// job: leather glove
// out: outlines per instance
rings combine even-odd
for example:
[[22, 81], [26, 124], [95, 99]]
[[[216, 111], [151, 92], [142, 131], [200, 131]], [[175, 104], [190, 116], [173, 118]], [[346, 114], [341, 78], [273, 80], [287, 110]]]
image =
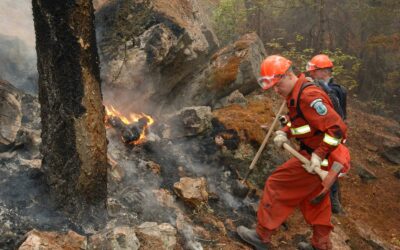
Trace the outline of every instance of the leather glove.
[[279, 148], [281, 148], [283, 145], [283, 143], [287, 143], [288, 141], [287, 134], [284, 132], [279, 130], [275, 132], [276, 135], [273, 140], [275, 145]]
[[320, 167], [322, 159], [316, 154], [314, 153], [312, 153], [310, 161], [310, 164], [303, 164], [303, 166], [308, 173], [315, 173], [314, 170], [316, 167]]

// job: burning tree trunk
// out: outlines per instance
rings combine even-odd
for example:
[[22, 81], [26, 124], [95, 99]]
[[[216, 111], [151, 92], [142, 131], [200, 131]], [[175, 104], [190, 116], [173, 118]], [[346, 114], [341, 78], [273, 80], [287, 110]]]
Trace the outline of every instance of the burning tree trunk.
[[104, 121], [104, 111], [100, 86], [99, 64], [95, 38], [93, 6], [91, 0], [32, 0], [34, 20], [36, 35], [36, 47], [38, 59], [39, 85], [39, 99], [41, 106], [43, 168], [48, 182], [52, 189], [52, 195], [60, 205], [70, 212], [84, 214], [86, 204], [97, 204], [101, 209], [105, 208], [107, 189], [107, 164], [106, 152], [107, 148]]

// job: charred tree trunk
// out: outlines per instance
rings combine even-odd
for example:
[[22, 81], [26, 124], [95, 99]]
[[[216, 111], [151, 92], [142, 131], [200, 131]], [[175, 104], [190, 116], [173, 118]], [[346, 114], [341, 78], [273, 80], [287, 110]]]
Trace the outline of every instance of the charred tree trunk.
[[107, 174], [106, 139], [104, 123], [104, 110], [100, 85], [99, 62], [96, 46], [94, 23], [94, 12], [91, 0], [32, 0], [34, 21], [36, 36], [37, 61], [39, 76], [39, 99], [41, 106], [43, 169], [51, 189], [52, 195], [60, 206], [78, 218], [87, 215], [87, 208], [94, 205], [104, 213], [107, 190]]

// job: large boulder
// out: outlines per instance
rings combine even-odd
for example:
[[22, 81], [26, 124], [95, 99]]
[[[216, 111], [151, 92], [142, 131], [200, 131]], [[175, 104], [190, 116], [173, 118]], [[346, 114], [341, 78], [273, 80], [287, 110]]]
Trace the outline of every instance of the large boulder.
[[[118, 87], [123, 90], [118, 95], [125, 95], [127, 101], [136, 103], [152, 100], [157, 103], [194, 72], [206, 63], [211, 54], [218, 48], [218, 42], [210, 26], [202, 8], [196, 1], [178, 0], [167, 1], [161, 0], [146, 1], [138, 0], [118, 0], [101, 4], [96, 14], [96, 26], [98, 33], [98, 40], [102, 65], [102, 76], [106, 86]], [[120, 96], [119, 100], [124, 103], [124, 99]]]
[[22, 113], [21, 104], [21, 93], [14, 87], [9, 83], [5, 81], [0, 80], [0, 151], [4, 151], [7, 147], [14, 143], [18, 132], [21, 126]]
[[254, 33], [249, 33], [239, 38], [236, 42], [225, 47], [216, 52], [212, 57], [210, 61], [203, 70], [195, 74], [193, 79], [188, 79], [184, 86], [174, 89], [165, 101], [165, 109], [172, 108], [179, 108], [190, 105], [202, 105], [215, 106], [220, 99], [227, 96], [238, 89], [242, 94], [247, 95], [258, 87], [257, 83], [257, 78], [259, 74], [259, 66], [266, 54], [261, 39]]

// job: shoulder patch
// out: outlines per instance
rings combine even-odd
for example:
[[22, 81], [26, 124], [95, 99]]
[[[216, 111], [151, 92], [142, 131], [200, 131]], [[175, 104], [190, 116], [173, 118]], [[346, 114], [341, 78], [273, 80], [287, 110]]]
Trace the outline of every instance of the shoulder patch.
[[322, 116], [327, 114], [327, 108], [322, 101], [322, 99], [318, 98], [311, 102], [310, 107], [314, 108], [318, 114]]

